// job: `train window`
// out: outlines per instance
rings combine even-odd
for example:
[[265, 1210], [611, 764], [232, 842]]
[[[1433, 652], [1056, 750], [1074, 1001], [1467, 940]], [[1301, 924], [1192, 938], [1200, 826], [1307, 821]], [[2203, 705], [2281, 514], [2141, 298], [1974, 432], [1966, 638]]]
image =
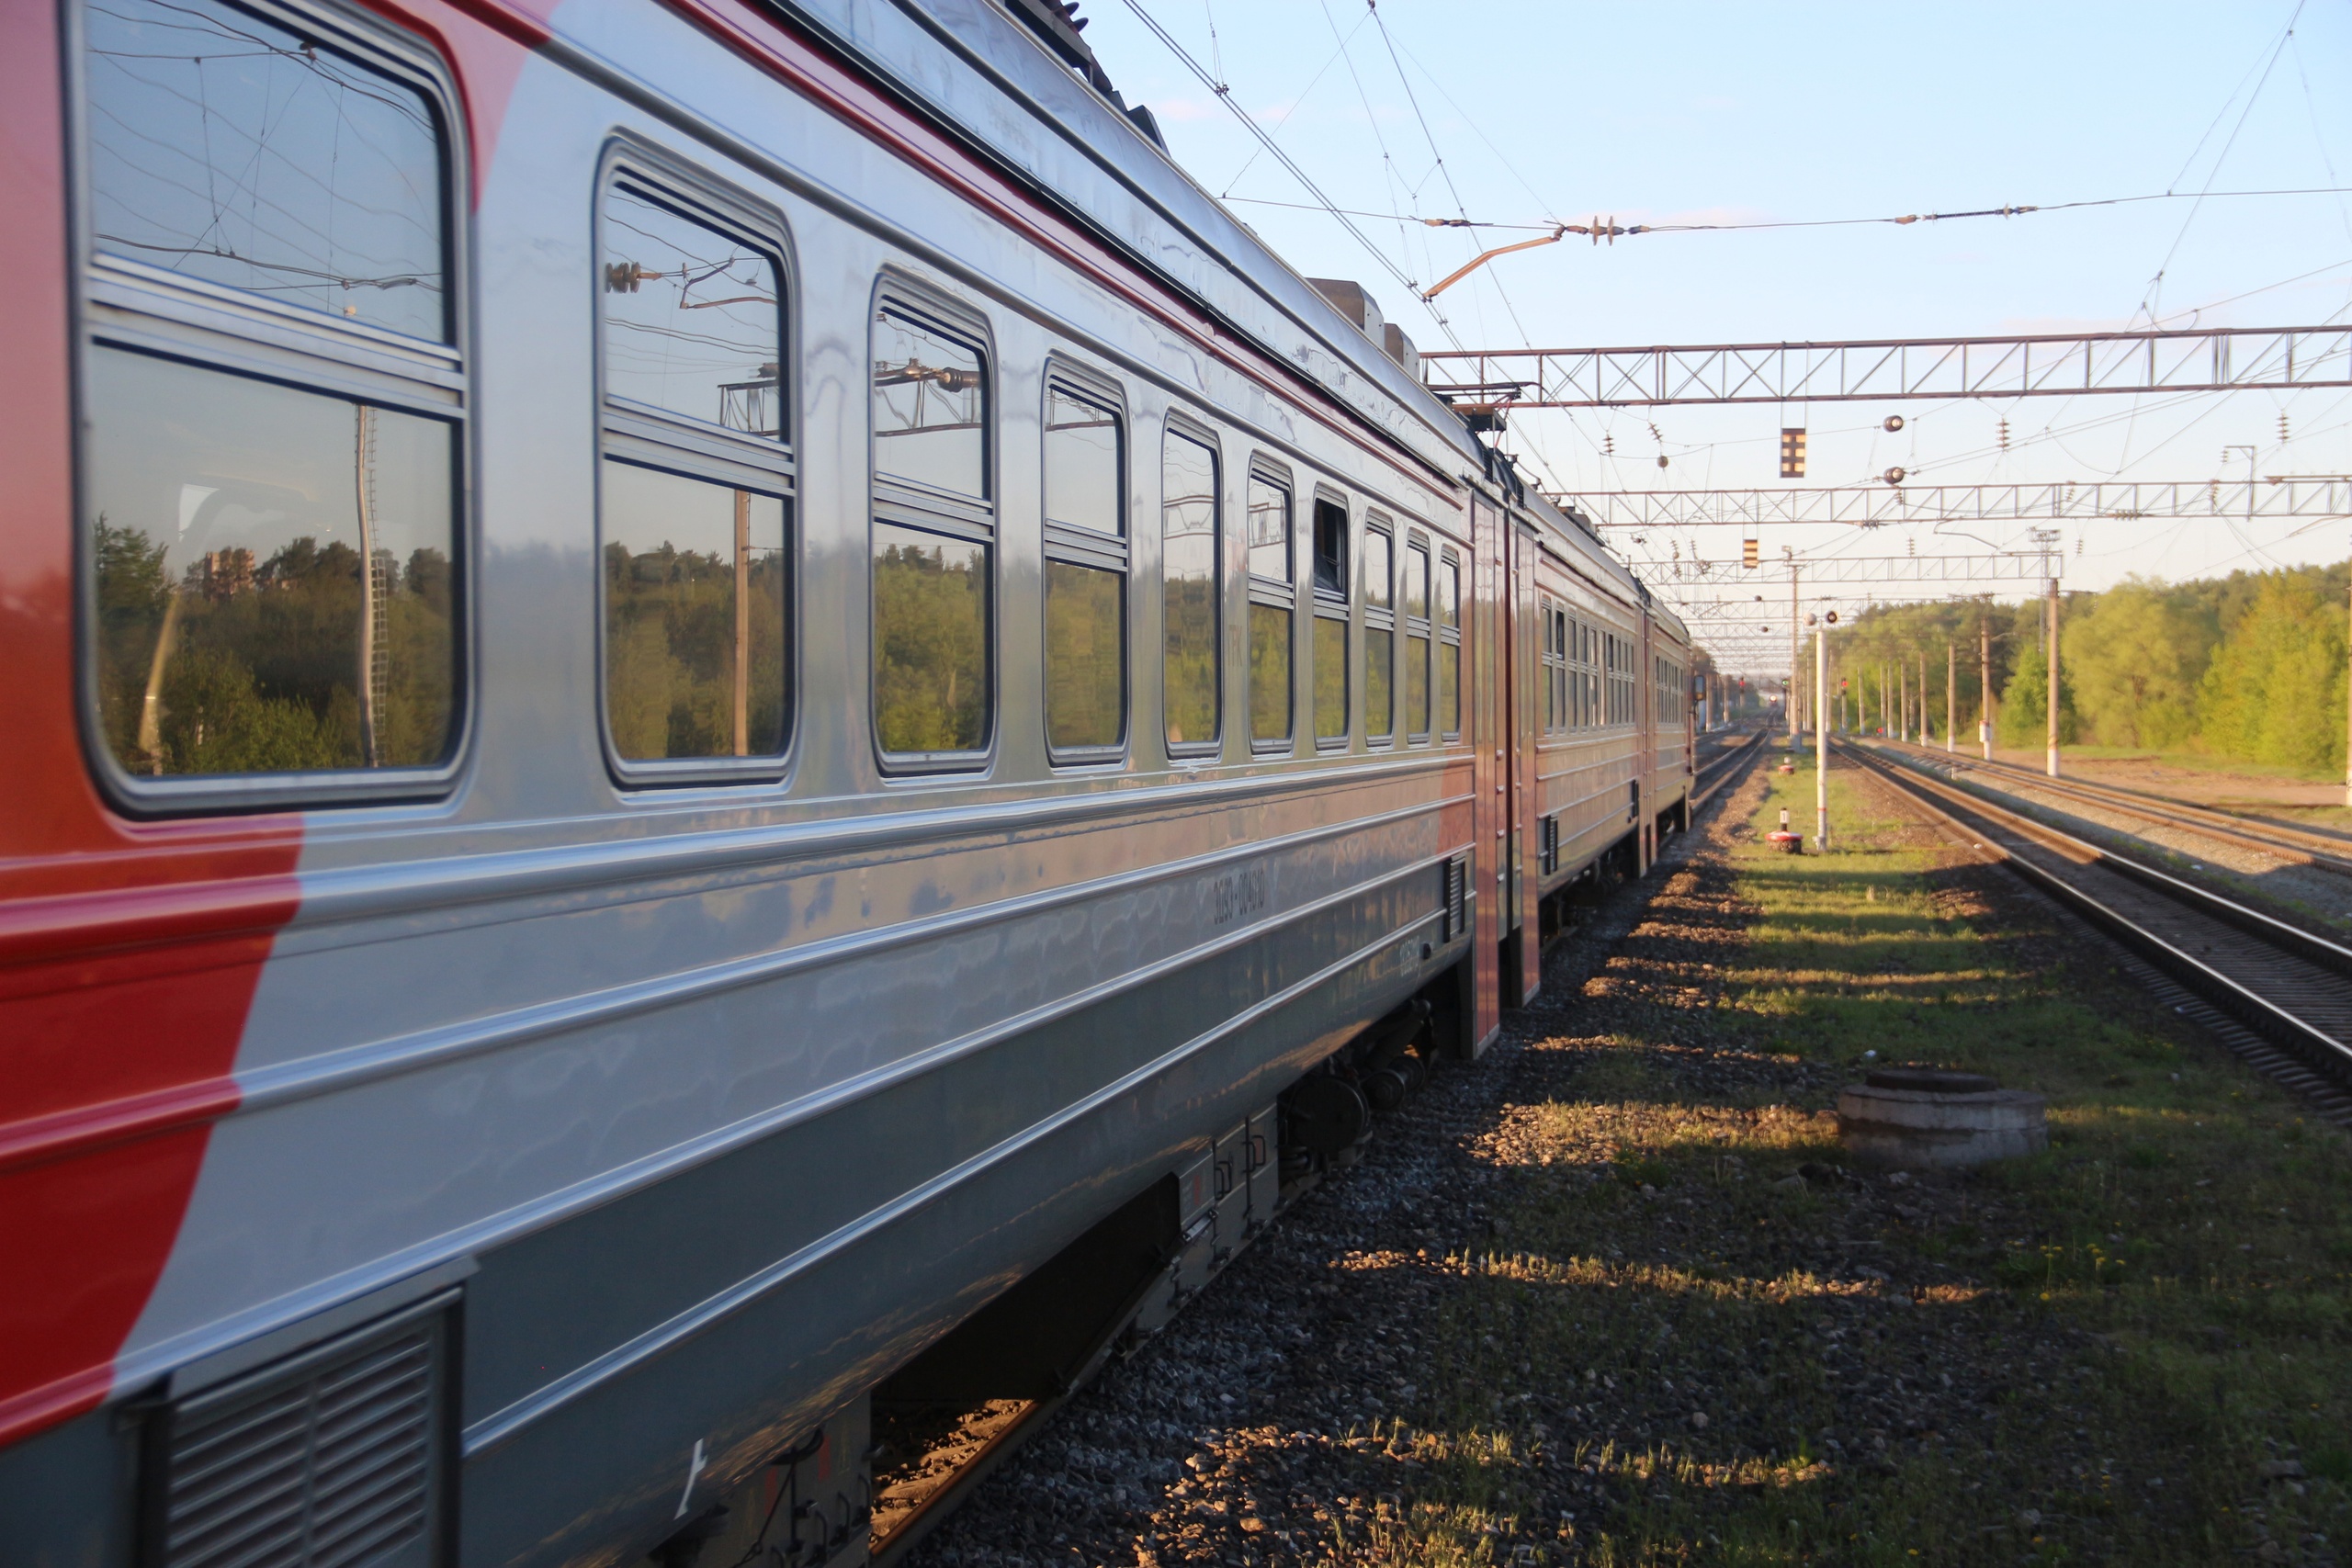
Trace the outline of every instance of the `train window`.
[[1408, 541], [1404, 589], [1406, 628], [1404, 684], [1408, 738], [1417, 742], [1427, 740], [1430, 732], [1431, 712], [1430, 671], [1431, 644], [1430, 620], [1430, 553], [1427, 542], [1417, 536]]
[[873, 707], [876, 742], [888, 763], [900, 771], [977, 765], [989, 745], [994, 513], [990, 504], [988, 370], [979, 328], [898, 296], [884, 295], [871, 321], [874, 521], [871, 532]]
[[1345, 503], [1319, 495], [1314, 502], [1314, 586], [1317, 591], [1345, 598], [1348, 592], [1346, 549], [1348, 532], [1348, 514]]
[[1567, 620], [1556, 604], [1547, 598], [1542, 601], [1541, 611], [1543, 625], [1543, 682], [1544, 690], [1544, 730], [1556, 735], [1570, 727], [1568, 673], [1569, 657]]
[[609, 754], [617, 773], [631, 784], [711, 783], [715, 777], [773, 778], [787, 744], [790, 693], [788, 537], [792, 474], [785, 442], [782, 255], [774, 219], [715, 186], [622, 155], [609, 169], [598, 223], [603, 447], [598, 503], [603, 702]]
[[766, 438], [782, 437], [780, 299], [777, 262], [761, 247], [677, 212], [628, 184], [616, 182], [607, 193], [604, 215], [604, 385], [606, 398]]
[[1220, 738], [1222, 545], [1219, 457], [1210, 440], [1171, 426], [1164, 435], [1162, 477], [1163, 699], [1166, 740], [1171, 755], [1212, 753]]
[[1125, 739], [1125, 626], [1126, 557], [1124, 498], [1125, 427], [1114, 399], [1101, 389], [1048, 378], [1044, 453], [1046, 510], [1045, 555], [1046, 724], [1049, 751], [1057, 762], [1114, 760]]
[[107, 254], [322, 314], [435, 342], [448, 342], [451, 326], [446, 269], [443, 121], [430, 95], [369, 56], [308, 28], [299, 34], [255, 12], [211, 0], [116, 0], [85, 8], [89, 216], [95, 247]]
[[1310, 671], [1315, 739], [1319, 747], [1344, 745], [1350, 734], [1350, 605], [1347, 570], [1348, 510], [1345, 502], [1319, 493], [1313, 502], [1313, 561], [1311, 664]]
[[1459, 586], [1460, 566], [1453, 550], [1441, 552], [1434, 592], [1437, 629], [1437, 728], [1442, 735], [1453, 739], [1461, 733], [1460, 707], [1461, 647]]
[[84, 11], [88, 311], [80, 378], [91, 719], [112, 789], [142, 807], [185, 809], [406, 796], [447, 781], [460, 733], [464, 385], [449, 234], [450, 97], [416, 50], [353, 19], [295, 31], [265, 14], [213, 0], [122, 0]]
[[1252, 467], [1247, 488], [1247, 529], [1249, 561], [1250, 713], [1252, 747], [1261, 751], [1287, 750], [1293, 732], [1293, 629], [1295, 597], [1292, 582], [1293, 493], [1277, 474]]
[[1393, 735], [1395, 727], [1395, 661], [1393, 536], [1385, 526], [1369, 522], [1364, 534], [1363, 557], [1365, 607], [1364, 688], [1366, 734], [1374, 740], [1385, 740]]

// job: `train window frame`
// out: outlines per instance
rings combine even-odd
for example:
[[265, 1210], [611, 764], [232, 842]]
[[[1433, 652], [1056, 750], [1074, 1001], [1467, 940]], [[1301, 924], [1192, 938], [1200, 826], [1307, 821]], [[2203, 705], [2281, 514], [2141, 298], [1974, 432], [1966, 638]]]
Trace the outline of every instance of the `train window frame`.
[[[1364, 603], [1363, 652], [1366, 742], [1370, 747], [1389, 748], [1397, 744], [1398, 671], [1401, 667], [1396, 595], [1399, 532], [1391, 519], [1377, 511], [1366, 513], [1359, 576]], [[1385, 635], [1388, 648], [1385, 726], [1375, 729], [1370, 705], [1373, 649], [1375, 633]], [[1372, 551], [1369, 542], [1374, 535], [1382, 539], [1387, 576], [1377, 603], [1372, 592]]]
[[[1161, 422], [1159, 497], [1159, 539], [1161, 738], [1167, 757], [1172, 761], [1198, 761], [1220, 758], [1224, 748], [1226, 638], [1227, 632], [1227, 595], [1228, 579], [1226, 480], [1227, 462], [1222, 440], [1213, 424], [1171, 408]], [[1214, 732], [1208, 737], [1178, 740], [1169, 736], [1166, 551], [1168, 503], [1166, 479], [1170, 441], [1182, 439], [1199, 446], [1207, 453], [1212, 469], [1211, 558], [1213, 575], [1208, 600], [1214, 617], [1210, 639], [1212, 652], [1211, 697]]]
[[[656, 145], [617, 135], [606, 143], [594, 188], [590, 242], [595, 272], [594, 400], [597, 432], [594, 530], [598, 581], [595, 623], [597, 723], [607, 772], [627, 790], [775, 785], [788, 776], [796, 750], [802, 667], [798, 591], [804, 576], [797, 493], [797, 378], [791, 352], [798, 340], [794, 312], [799, 295], [788, 226], [780, 210]], [[777, 750], [741, 757], [633, 758], [624, 755], [613, 730], [610, 699], [610, 658], [604, 586], [607, 465], [615, 463], [775, 500], [783, 510], [783, 710]], [[692, 418], [615, 393], [608, 389], [605, 256], [608, 197], [622, 189], [689, 222], [720, 231], [760, 252], [774, 266], [777, 288], [777, 429], [772, 438]]]
[[[1131, 501], [1133, 423], [1120, 382], [1058, 354], [1049, 355], [1040, 387], [1040, 468], [1041, 566], [1039, 632], [1042, 680], [1046, 685], [1039, 710], [1050, 765], [1057, 768], [1101, 768], [1124, 764], [1131, 746], [1133, 720], [1134, 523]], [[1046, 577], [1057, 564], [1113, 572], [1119, 584], [1119, 737], [1113, 744], [1087, 747], [1057, 747], [1051, 736], [1051, 668]], [[1046, 509], [1051, 447], [1046, 437], [1057, 389], [1072, 400], [1094, 406], [1113, 418], [1116, 434], [1116, 478], [1117, 531], [1114, 534], [1056, 521]]]
[[1544, 733], [1548, 736], [1563, 735], [1570, 728], [1566, 617], [1559, 602], [1546, 595], [1539, 598], [1539, 613], [1544, 622], [1542, 659], [1544, 707]]
[[[877, 278], [864, 321], [865, 367], [863, 377], [867, 489], [865, 558], [867, 616], [866, 715], [873, 754], [885, 780], [919, 780], [942, 774], [985, 773], [993, 763], [1000, 739], [999, 710], [1001, 601], [1004, 573], [1000, 468], [1002, 458], [999, 423], [1001, 364], [988, 315], [894, 269], [886, 267]], [[946, 542], [978, 546], [988, 563], [983, 576], [981, 743], [969, 749], [894, 751], [884, 744], [877, 670], [881, 643], [874, 550], [877, 528], [918, 532]], [[980, 496], [965, 496], [881, 472], [873, 405], [876, 330], [886, 314], [940, 335], [972, 352], [979, 359]]]
[[[1310, 615], [1306, 684], [1309, 692], [1310, 730], [1317, 751], [1342, 751], [1350, 746], [1354, 729], [1354, 701], [1356, 687], [1352, 608], [1355, 585], [1351, 570], [1352, 511], [1346, 495], [1320, 482], [1313, 488], [1309, 504], [1312, 517]], [[1317, 654], [1317, 634], [1329, 622], [1340, 627], [1339, 671], [1342, 723], [1337, 732], [1322, 733], [1315, 712], [1324, 664]], [[1326, 551], [1327, 524], [1333, 525], [1336, 551]]]
[[[1431, 692], [1432, 725], [1442, 742], [1458, 742], [1463, 735], [1462, 716], [1468, 705], [1462, 700], [1463, 656], [1461, 587], [1464, 560], [1455, 547], [1441, 542], [1432, 567], [1430, 615], [1436, 631], [1432, 646]], [[1442, 722], [1447, 707], [1441, 694], [1447, 687], [1439, 678], [1446, 664], [1448, 648], [1453, 649], [1453, 724], [1450, 728]]]
[[[427, 37], [362, 11], [273, 0], [224, 0], [228, 6], [322, 45], [421, 96], [434, 117], [444, 299], [441, 336], [432, 340], [332, 315], [100, 249], [94, 232], [88, 28], [80, 6], [65, 6], [61, 38], [68, 121], [63, 151], [70, 206], [68, 291], [74, 391], [73, 517], [74, 683], [85, 759], [103, 798], [124, 816], [142, 819], [437, 801], [449, 794], [475, 755], [480, 660], [474, 603], [479, 567], [473, 322], [468, 193], [473, 188], [469, 121], [452, 66]], [[435, 422], [447, 427], [451, 643], [447, 722], [441, 758], [428, 764], [219, 773], [141, 774], [126, 768], [107, 741], [99, 663], [96, 548], [81, 524], [94, 487], [90, 399], [94, 361], [100, 353], [121, 354]]]
[[[1435, 556], [1430, 536], [1419, 528], [1407, 532], [1400, 573], [1398, 617], [1403, 630], [1401, 653], [1405, 681], [1400, 683], [1400, 694], [1405, 699], [1406, 744], [1416, 747], [1429, 745], [1433, 738], [1436, 710], [1434, 686], [1436, 663], [1434, 626], [1430, 612], [1435, 576]], [[1411, 728], [1410, 679], [1412, 671], [1412, 646], [1417, 640], [1422, 645], [1421, 670], [1427, 724], [1418, 731]], [[1417, 555], [1419, 559], [1420, 615], [1411, 614], [1414, 569], [1410, 563]]]
[[[1288, 467], [1261, 453], [1252, 453], [1246, 473], [1244, 497], [1246, 679], [1243, 686], [1248, 700], [1250, 745], [1253, 757], [1287, 757], [1296, 751], [1298, 722], [1299, 629], [1297, 491]], [[1285, 660], [1283, 688], [1285, 705], [1281, 735], [1259, 735], [1257, 609], [1279, 610], [1285, 631], [1282, 643]], [[1284, 573], [1280, 579], [1257, 570], [1257, 546], [1251, 535], [1261, 488], [1281, 497], [1282, 528], [1280, 560]]]

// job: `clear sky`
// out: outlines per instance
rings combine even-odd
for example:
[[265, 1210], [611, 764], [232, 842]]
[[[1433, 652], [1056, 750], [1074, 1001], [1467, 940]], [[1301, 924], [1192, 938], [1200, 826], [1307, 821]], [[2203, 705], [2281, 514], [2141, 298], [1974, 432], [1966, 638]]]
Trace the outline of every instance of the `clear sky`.
[[[1340, 207], [1376, 214], [1491, 221], [1745, 222], [1861, 218], [2185, 192], [2352, 186], [2352, 3], [2245, 0], [2232, 5], [1596, 6], [1479, 0], [1137, 0]], [[1089, 40], [1126, 98], [1151, 106], [1179, 162], [1304, 274], [1359, 278], [1422, 346], [1587, 346], [2094, 330], [2141, 325], [2308, 325], [2352, 320], [2352, 194], [2161, 200], [2003, 219], [1628, 237], [1598, 248], [1578, 238], [1502, 259], [1441, 297], [1442, 323], [1348, 231], [1310, 197], [1121, 0], [1085, 0]], [[2251, 444], [2258, 474], [2352, 474], [2352, 393], [2342, 391], [1824, 405], [1791, 413], [1810, 431], [1808, 485], [1864, 483], [1894, 463], [1924, 483], [2243, 478]], [[1574, 490], [1777, 487], [1778, 406], [1517, 413], [1506, 440], [1543, 480]], [[2173, 579], [2344, 557], [2352, 525], [2208, 520], [2066, 525], [2065, 582], [2095, 590], [2133, 572]], [[1894, 529], [1766, 530], [1764, 554], [1921, 556], [2023, 547], [2027, 528], [1968, 525], [1969, 539]], [[1424, 288], [1483, 248], [1518, 238], [1360, 217], [1355, 224], [1392, 265]], [[1736, 559], [1741, 529], [1722, 527], [1611, 536], [1634, 563]], [[1782, 608], [1764, 646], [1719, 644], [1726, 661], [1760, 670], [1785, 664], [1787, 576], [1767, 571], [1752, 589]], [[1878, 596], [1938, 596], [1947, 585], [1878, 587]]]

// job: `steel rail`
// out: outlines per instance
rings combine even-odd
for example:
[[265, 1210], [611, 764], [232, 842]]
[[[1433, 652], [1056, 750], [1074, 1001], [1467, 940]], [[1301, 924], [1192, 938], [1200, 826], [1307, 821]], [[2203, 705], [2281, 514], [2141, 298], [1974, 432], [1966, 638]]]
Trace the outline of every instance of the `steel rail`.
[[1764, 731], [1755, 729], [1745, 740], [1725, 744], [1717, 755], [1701, 765], [1694, 775], [1690, 808], [1694, 812], [1703, 807], [1740, 774], [1739, 763], [1749, 761], [1761, 753]]
[[1960, 773], [1976, 773], [2005, 783], [1992, 787], [2035, 791], [2075, 800], [2254, 850], [2290, 863], [2352, 878], [2352, 841], [2280, 825], [2258, 824], [2212, 808], [2086, 780], [2053, 778], [2015, 763], [1944, 754], [1916, 743], [1877, 741], [1871, 743], [1904, 758], [1906, 762]]
[[[2352, 949], [1984, 799], [1849, 743], [1839, 742], [1838, 752], [1990, 854], [2253, 1031], [2327, 1068], [2339, 1078], [2352, 1073]], [[2072, 868], [2062, 872], [2044, 857]]]

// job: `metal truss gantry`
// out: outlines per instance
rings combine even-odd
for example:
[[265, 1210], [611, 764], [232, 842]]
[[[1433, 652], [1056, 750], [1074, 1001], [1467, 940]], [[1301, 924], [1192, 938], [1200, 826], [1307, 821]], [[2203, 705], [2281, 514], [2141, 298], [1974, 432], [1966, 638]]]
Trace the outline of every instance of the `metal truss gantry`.
[[[1834, 583], [1944, 582], [2040, 581], [2063, 574], [2064, 558], [2056, 552], [2020, 551], [1967, 555], [1807, 558], [1797, 564], [1802, 582], [1807, 587]], [[1787, 562], [1768, 562], [1752, 570], [1736, 561], [1677, 560], [1635, 563], [1633, 570], [1653, 586], [1741, 586], [1751, 583], [1762, 588], [1786, 579]], [[1735, 601], [1701, 601], [1691, 603], [1708, 607]]]
[[1419, 356], [1430, 389], [1453, 400], [1499, 408], [1579, 408], [1982, 398], [2352, 387], [2352, 325], [2261, 329], [2224, 328], [2014, 336], [1600, 348], [1427, 351]]
[[1866, 486], [1818, 489], [1557, 492], [1550, 496], [1603, 527], [1639, 527], [1840, 524], [1866, 527], [1969, 521], [2086, 521], [2219, 517], [2320, 521], [2352, 516], [2352, 479], [2340, 476], [2271, 476], [2256, 479], [1950, 486]]

